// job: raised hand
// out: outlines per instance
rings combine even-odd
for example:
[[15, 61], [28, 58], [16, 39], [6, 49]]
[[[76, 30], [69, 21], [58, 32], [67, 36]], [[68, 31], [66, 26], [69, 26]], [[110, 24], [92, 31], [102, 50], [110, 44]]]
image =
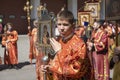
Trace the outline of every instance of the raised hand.
[[50, 43], [53, 48], [54, 51], [57, 52], [60, 50], [61, 50], [61, 44], [53, 38], [50, 38]]

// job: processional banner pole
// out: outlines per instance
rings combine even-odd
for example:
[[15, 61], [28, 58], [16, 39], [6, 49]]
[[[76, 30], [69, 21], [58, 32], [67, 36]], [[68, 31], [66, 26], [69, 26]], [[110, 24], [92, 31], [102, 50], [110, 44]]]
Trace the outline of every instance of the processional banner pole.
[[[40, 39], [43, 39], [43, 42], [42, 42], [40, 47], [42, 52], [44, 56], [40, 59], [42, 63], [44, 66], [48, 64], [50, 59], [48, 55], [49, 54], [48, 49], [49, 46], [47, 46], [51, 44], [48, 44], [46, 34], [45, 36], [40, 35], [42, 36], [38, 36], [42, 38]], [[43, 18], [45, 17], [43, 16], [47, 16], [49, 15], [48, 14], [44, 12], [48, 9], [46, 9], [46, 4], [45, 2], [43, 6], [42, 3], [37, 7], [37, 14], [39, 18], [39, 23], [41, 28], [42, 26], [41, 27], [42, 21], [42, 19], [44, 20], [43, 22], [44, 26], [43, 26], [44, 28], [46, 23], [47, 24], [49, 23], [45, 21]], [[43, 72], [43, 80], [47, 80], [47, 72], [45, 72], [47, 71]], [[43, 35], [46, 33], [47, 32], [43, 32]], [[44, 30], [43, 29], [43, 31], [44, 31]], [[45, 38], [44, 39], [44, 37], [45, 37]], [[47, 15], [46, 15], [46, 14], [47, 14]]]
[[30, 12], [33, 7], [34, 6], [30, 5], [30, 1], [28, 0], [27, 0], [26, 5], [24, 7], [24, 11], [28, 12], [27, 13], [27, 16], [28, 26], [30, 26], [30, 18], [31, 20], [30, 16]]

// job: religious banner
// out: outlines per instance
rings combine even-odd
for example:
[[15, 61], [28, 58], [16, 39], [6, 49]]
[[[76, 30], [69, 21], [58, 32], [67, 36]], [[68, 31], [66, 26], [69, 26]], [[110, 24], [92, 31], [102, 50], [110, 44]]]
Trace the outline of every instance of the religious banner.
[[38, 36], [38, 45], [40, 49], [41, 47], [42, 53], [43, 53], [47, 56], [50, 54], [54, 53], [50, 51], [53, 51], [51, 46], [50, 43], [49, 38], [55, 37], [54, 36], [54, 31], [55, 33], [54, 29], [55, 31], [54, 26], [53, 19], [50, 15], [49, 13], [48, 15], [48, 11], [46, 7], [46, 3], [44, 3], [44, 5], [37, 6], [40, 7], [42, 6], [42, 8], [38, 8], [38, 14], [39, 12], [38, 18], [39, 28], [38, 26], [38, 31], [37, 36], [38, 34], [37, 38]]
[[120, 18], [120, 0], [106, 0], [106, 12], [105, 10], [106, 14], [106, 19], [109, 20], [119, 20]]
[[50, 32], [52, 32], [51, 21], [41, 21], [39, 22], [39, 26], [40, 26], [38, 30], [39, 30], [39, 36], [38, 34], [39, 38], [40, 44], [48, 44], [47, 39], [48, 41], [48, 38], [52, 37], [52, 33]]
[[100, 6], [99, 8], [100, 4], [96, 2], [92, 2], [94, 3], [86, 3], [86, 5], [85, 10], [88, 11], [86, 10], [91, 11], [91, 17], [97, 19], [99, 19], [100, 15], [99, 12], [100, 14]]
[[91, 20], [90, 13], [90, 11], [84, 11], [82, 12], [78, 12], [78, 25], [83, 26], [85, 26], [89, 24]]

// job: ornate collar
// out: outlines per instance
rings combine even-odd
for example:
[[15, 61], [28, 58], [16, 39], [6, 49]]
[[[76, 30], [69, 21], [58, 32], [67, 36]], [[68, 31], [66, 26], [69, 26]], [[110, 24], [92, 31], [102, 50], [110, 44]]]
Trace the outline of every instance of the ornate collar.
[[71, 39], [74, 34], [73, 31], [71, 34], [66, 37], [62, 37], [62, 41], [65, 43], [70, 39]]

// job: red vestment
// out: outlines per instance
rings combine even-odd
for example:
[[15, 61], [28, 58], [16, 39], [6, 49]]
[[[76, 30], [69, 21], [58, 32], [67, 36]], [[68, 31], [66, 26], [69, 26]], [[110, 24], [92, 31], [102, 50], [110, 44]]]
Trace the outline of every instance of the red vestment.
[[[18, 35], [17, 31], [13, 30], [15, 31], [10, 32], [10, 35], [9, 33], [4, 36], [3, 35], [2, 41], [2, 45], [6, 46], [5, 47], [5, 51], [4, 54], [5, 52], [4, 57], [4, 63], [7, 64], [17, 64], [18, 62], [18, 56], [17, 45]], [[8, 42], [5, 41], [10, 41]]]
[[30, 46], [30, 52], [29, 57], [30, 59], [34, 59], [36, 56], [36, 52], [37, 54], [36, 50], [35, 45], [37, 38], [37, 28], [33, 28], [33, 29], [30, 35], [29, 34]]
[[109, 69], [108, 54], [108, 36], [107, 35], [103, 30], [99, 29], [98, 31], [97, 29], [97, 32], [92, 34], [92, 37], [94, 41], [94, 50], [92, 51], [93, 59], [92, 58], [93, 62], [95, 75], [95, 79], [98, 80], [109, 80]]
[[[52, 59], [49, 63], [52, 67], [50, 69], [51, 74], [47, 73], [47, 80], [81, 80], [79, 79], [84, 78], [86, 80], [93, 80], [93, 75], [91, 78], [91, 68], [89, 60], [86, 54], [86, 46], [83, 40], [81, 40], [78, 36], [74, 35], [71, 39], [66, 42], [63, 42], [60, 38], [60, 41], [58, 42], [60, 42], [62, 46], [62, 50], [55, 55], [54, 59]], [[44, 56], [43, 53], [39, 53], [39, 54], [36, 59], [36, 66], [37, 80], [43, 80], [43, 74], [45, 74], [41, 71], [40, 67], [43, 63], [41, 61], [42, 57]]]
[[78, 37], [80, 37], [84, 35], [84, 31], [85, 31], [84, 27], [80, 27], [76, 29], [75, 32], [77, 36], [78, 34]]
[[43, 53], [39, 53], [37, 57], [36, 55], [36, 76], [37, 80], [43, 80], [43, 74], [45, 74], [41, 71], [40, 67], [42, 63], [41, 60], [43, 56]]
[[[83, 40], [78, 37], [79, 36], [73, 35], [75, 36], [71, 36], [73, 37], [65, 42], [61, 41], [63, 40], [61, 38], [60, 41], [58, 42], [60, 42], [62, 46], [62, 50], [56, 53], [55, 57], [54, 58], [50, 63], [51, 67], [50, 70], [52, 71], [53, 75], [53, 79], [56, 80], [78, 80], [88, 74], [87, 73], [88, 71], [90, 76], [90, 70], [89, 72], [90, 68], [89, 63], [90, 63], [87, 57], [86, 52], [86, 46]], [[85, 79], [91, 80], [90, 77], [88, 77]]]

